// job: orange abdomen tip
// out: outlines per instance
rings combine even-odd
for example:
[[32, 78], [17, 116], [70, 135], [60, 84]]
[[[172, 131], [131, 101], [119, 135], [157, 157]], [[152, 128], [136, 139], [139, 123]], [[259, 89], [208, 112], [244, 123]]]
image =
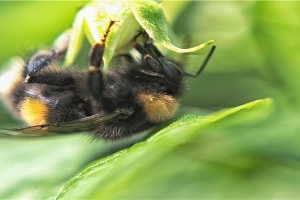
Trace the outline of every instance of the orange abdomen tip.
[[38, 100], [30, 98], [27, 98], [21, 102], [19, 106], [20, 112], [20, 114], [22, 118], [27, 123], [32, 126], [34, 125], [38, 125], [47, 123], [46, 117], [48, 113], [48, 108], [46, 104]]

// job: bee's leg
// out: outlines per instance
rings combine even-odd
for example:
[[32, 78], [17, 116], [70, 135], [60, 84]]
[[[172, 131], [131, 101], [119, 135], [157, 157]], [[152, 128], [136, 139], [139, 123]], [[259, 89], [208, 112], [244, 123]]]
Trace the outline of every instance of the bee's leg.
[[27, 83], [38, 83], [52, 85], [62, 86], [66, 86], [70, 84], [74, 83], [74, 78], [69, 74], [65, 73], [64, 75], [63, 72], [57, 73], [53, 72], [55, 73], [53, 73], [46, 75], [40, 75], [36, 76], [34, 75], [26, 79]]
[[[149, 54], [153, 57], [164, 57], [161, 53], [153, 43], [153, 41], [149, 36], [145, 30], [140, 30], [137, 35], [133, 38], [133, 47], [137, 50], [143, 55], [145, 54]], [[142, 38], [143, 45], [137, 43], [137, 38], [141, 36]]]
[[[148, 46], [144, 46], [140, 44], [135, 40], [132, 41], [132, 45], [141, 55], [143, 60], [147, 62], [150, 69], [146, 70], [145, 69], [141, 71], [144, 75], [156, 78], [163, 78], [165, 73], [159, 58], [163, 56], [161, 56], [151, 53], [152, 49], [149, 49]], [[153, 46], [154, 50], [155, 49], [157, 48], [152, 44], [150, 45], [149, 43], [149, 46]]]
[[141, 55], [141, 56], [145, 57], [144, 56], [151, 53], [147, 50], [147, 48], [140, 44], [137, 40], [137, 38], [141, 36], [142, 35], [144, 36], [143, 39], [144, 44], [146, 40], [144, 35], [147, 35], [145, 36], [149, 37], [147, 33], [143, 30], [139, 30], [141, 31], [138, 31], [137, 35], [134, 36], [132, 40], [132, 47], [138, 51]]
[[95, 43], [92, 47], [89, 55], [89, 59], [88, 78], [88, 83], [90, 90], [92, 94], [95, 99], [100, 99], [103, 88], [103, 74], [101, 66], [103, 54], [104, 53], [105, 45], [106, 38], [109, 32], [111, 27], [115, 22], [116, 21], [111, 20], [109, 24], [105, 34], [103, 36], [100, 42]]
[[39, 51], [31, 57], [27, 63], [26, 68], [24, 73], [24, 77], [26, 82], [31, 82], [31, 77], [36, 73], [42, 69], [48, 66], [55, 61], [61, 56], [65, 54], [69, 43], [70, 35], [70, 30], [67, 30], [56, 39], [51, 49], [49, 50], [41, 50]]

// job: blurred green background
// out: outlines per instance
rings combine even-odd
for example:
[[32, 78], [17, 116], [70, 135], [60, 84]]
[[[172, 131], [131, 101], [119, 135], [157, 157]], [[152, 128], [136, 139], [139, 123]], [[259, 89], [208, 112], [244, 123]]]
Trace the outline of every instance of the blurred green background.
[[[164, 142], [154, 148], [140, 150], [141, 157], [116, 174], [131, 173], [129, 177], [116, 176], [111, 180], [106, 180], [106, 190], [97, 189], [96, 197], [109, 197], [115, 191], [120, 192], [114, 197], [139, 198], [145, 197], [154, 198], [299, 198], [300, 137], [299, 118], [300, 98], [300, 55], [300, 2], [258, 1], [181, 1], [171, 2], [167, 1], [163, 3], [168, 21], [180, 38], [189, 38], [190, 47], [215, 38], [217, 48], [206, 69], [200, 77], [195, 79], [188, 79], [189, 90], [182, 100], [182, 106], [178, 113], [207, 113], [225, 108], [237, 106], [253, 100], [269, 97], [273, 99], [273, 111], [262, 108], [228, 117], [203, 129], [195, 130], [197, 134], [188, 140], [169, 149]], [[70, 135], [70, 136], [27, 139], [0, 138], [0, 199], [16, 198], [29, 199], [54, 197], [65, 184], [97, 156], [104, 156], [127, 144], [127, 140], [114, 143], [106, 143], [99, 141], [91, 141], [86, 135]], [[24, 54], [33, 48], [51, 45], [52, 41], [63, 31], [71, 26], [76, 13], [84, 3], [79, 1], [55, 2], [24, 1], [12, 2], [0, 2], [0, 26], [1, 30], [0, 45], [0, 64], [4, 68], [11, 57]], [[188, 55], [170, 55], [175, 59], [186, 59], [188, 71], [192, 72], [197, 70], [210, 48]], [[1, 128], [23, 126], [13, 119], [5, 109], [1, 107]], [[85, 62], [88, 53], [81, 55], [81, 60]], [[140, 165], [144, 167], [139, 169], [132, 167]], [[150, 157], [143, 158], [143, 154]]]

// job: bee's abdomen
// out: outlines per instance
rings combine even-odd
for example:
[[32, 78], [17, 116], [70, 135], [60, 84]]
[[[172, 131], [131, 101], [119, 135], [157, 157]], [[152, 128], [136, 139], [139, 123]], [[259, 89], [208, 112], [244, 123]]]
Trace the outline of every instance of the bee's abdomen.
[[49, 109], [48, 105], [36, 99], [33, 99], [29, 97], [26, 98], [20, 102], [19, 107], [18, 105], [20, 112], [20, 117], [28, 124], [32, 126], [35, 125], [45, 124], [48, 123], [47, 118], [47, 117], [49, 113]]
[[26, 86], [22, 96], [23, 97], [19, 97], [19, 102], [17, 102], [17, 107], [19, 111], [20, 116], [24, 121], [30, 125], [51, 124], [55, 124], [59, 123], [72, 121], [83, 118], [89, 116], [93, 115], [92, 107], [88, 100], [84, 100], [79, 94], [79, 93], [70, 86], [69, 89], [63, 88], [59, 89], [56, 85], [54, 90], [52, 86], [46, 85], [40, 87], [36, 84], [32, 84]]

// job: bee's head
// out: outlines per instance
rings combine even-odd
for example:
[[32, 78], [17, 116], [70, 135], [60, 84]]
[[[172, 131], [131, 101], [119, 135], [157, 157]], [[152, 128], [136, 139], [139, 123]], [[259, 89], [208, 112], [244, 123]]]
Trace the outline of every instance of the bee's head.
[[183, 78], [184, 74], [182, 70], [179, 66], [180, 65], [171, 60], [169, 60], [163, 57], [162, 56], [159, 60], [161, 64], [161, 68], [162, 68], [164, 72], [163, 81], [162, 81], [166, 86], [168, 88], [177, 88], [181, 85]]
[[171, 60], [164, 57], [157, 57], [146, 55], [142, 60], [134, 65], [130, 70], [130, 76], [140, 84], [142, 90], [147, 90], [151, 92], [166, 93], [170, 95], [177, 96], [181, 94], [183, 83], [182, 85], [183, 76], [184, 78], [184, 73], [179, 64]]

